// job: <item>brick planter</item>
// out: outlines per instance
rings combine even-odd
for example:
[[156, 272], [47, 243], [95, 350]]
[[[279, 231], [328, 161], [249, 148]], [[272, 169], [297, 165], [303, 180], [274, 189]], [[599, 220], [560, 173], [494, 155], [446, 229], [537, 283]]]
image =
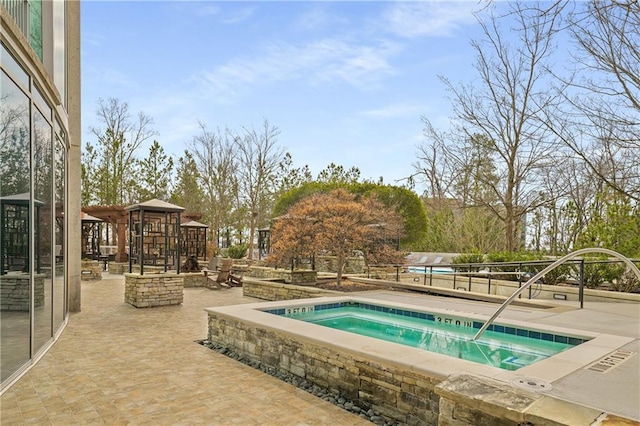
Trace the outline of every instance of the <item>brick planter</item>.
[[184, 281], [182, 276], [173, 273], [165, 274], [148, 274], [142, 275], [125, 273], [125, 302], [139, 308], [183, 304]]

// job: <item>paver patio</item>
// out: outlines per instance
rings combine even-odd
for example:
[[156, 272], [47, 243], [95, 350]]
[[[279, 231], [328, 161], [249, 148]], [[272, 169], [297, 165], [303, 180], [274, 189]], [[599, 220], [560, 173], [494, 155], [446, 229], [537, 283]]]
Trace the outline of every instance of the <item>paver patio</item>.
[[183, 305], [141, 309], [137, 309], [124, 302], [124, 276], [105, 274], [102, 281], [82, 283], [82, 312], [71, 315], [68, 325], [57, 342], [32, 369], [0, 397], [0, 423], [4, 426], [18, 424], [78, 425], [83, 424], [134, 425], [193, 424], [226, 425], [366, 425], [371, 423], [295, 387], [195, 343], [207, 335], [207, 318], [204, 307], [254, 302], [258, 300], [242, 296], [242, 287], [216, 291], [200, 288], [186, 288]]

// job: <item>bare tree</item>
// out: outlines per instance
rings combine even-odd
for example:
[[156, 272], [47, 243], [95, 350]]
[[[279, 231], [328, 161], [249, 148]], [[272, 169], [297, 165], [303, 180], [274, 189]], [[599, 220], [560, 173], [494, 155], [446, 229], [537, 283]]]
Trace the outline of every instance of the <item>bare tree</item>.
[[281, 158], [285, 155], [283, 149], [277, 146], [280, 130], [272, 125], [265, 119], [260, 130], [244, 128], [244, 135], [235, 137], [235, 144], [238, 156], [238, 174], [239, 190], [242, 199], [248, 211], [249, 233], [249, 247], [248, 258], [252, 259], [254, 244], [254, 239], [256, 228], [265, 221], [274, 201], [273, 196], [276, 191], [276, 176]]
[[136, 161], [135, 154], [143, 143], [158, 133], [150, 128], [154, 120], [140, 111], [135, 120], [132, 116], [127, 103], [114, 98], [110, 98], [106, 100], [99, 99], [96, 114], [105, 127], [91, 127], [90, 132], [97, 137], [97, 143], [95, 147], [87, 142], [85, 150], [94, 154], [91, 160], [96, 163], [85, 168], [87, 172], [82, 183], [84, 188], [91, 188], [96, 195], [93, 201], [99, 204], [114, 205], [132, 202], [132, 183], [133, 169]]
[[[516, 24], [516, 28], [502, 29], [503, 17], [490, 14], [487, 20], [479, 20], [484, 35], [482, 40], [473, 40], [472, 45], [476, 53], [475, 69], [478, 77], [473, 84], [455, 84], [444, 77], [440, 77], [451, 94], [454, 113], [454, 138], [448, 142], [456, 144], [458, 148], [449, 148], [448, 161], [455, 162], [458, 169], [473, 171], [473, 179], [482, 183], [482, 190], [469, 193], [471, 205], [490, 209], [504, 224], [506, 250], [515, 251], [521, 247], [524, 216], [543, 202], [538, 186], [544, 170], [552, 162], [554, 150], [552, 134], [540, 120], [540, 111], [554, 105], [558, 99], [548, 88], [549, 71], [546, 63], [554, 49], [553, 38], [559, 23], [559, 13], [555, 9], [543, 15], [519, 2], [513, 2], [509, 16]], [[470, 151], [489, 156], [494, 167], [485, 167], [477, 155], [462, 155]], [[434, 141], [438, 136], [429, 130], [426, 135]], [[460, 177], [469, 176], [468, 172]]]
[[547, 120], [556, 133], [579, 158], [602, 180], [615, 191], [636, 201], [640, 201], [640, 141], [638, 137], [640, 130], [640, 4], [637, 0], [604, 2], [592, 0], [582, 9], [570, 16], [569, 30], [579, 48], [574, 55], [574, 62], [579, 65], [571, 79], [561, 79], [563, 84], [561, 91], [572, 110], [565, 108], [554, 112]]
[[217, 246], [222, 226], [228, 226], [230, 215], [233, 210], [238, 189], [237, 168], [237, 158], [234, 149], [235, 145], [233, 136], [229, 130], [222, 131], [218, 130], [214, 132], [207, 129], [205, 124], [199, 123], [201, 131], [199, 135], [195, 136], [188, 145], [196, 165], [205, 199], [202, 204], [205, 216], [210, 222], [210, 229], [214, 236], [213, 241]]

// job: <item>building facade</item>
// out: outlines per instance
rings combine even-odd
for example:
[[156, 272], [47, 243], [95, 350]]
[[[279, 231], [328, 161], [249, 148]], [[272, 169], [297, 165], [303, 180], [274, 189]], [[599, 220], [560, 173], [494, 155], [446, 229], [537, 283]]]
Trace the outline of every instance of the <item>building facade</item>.
[[76, 1], [52, 0], [0, 0], [0, 291], [0, 394], [16, 381], [51, 347], [66, 325], [70, 313], [80, 310], [80, 74], [80, 3]]

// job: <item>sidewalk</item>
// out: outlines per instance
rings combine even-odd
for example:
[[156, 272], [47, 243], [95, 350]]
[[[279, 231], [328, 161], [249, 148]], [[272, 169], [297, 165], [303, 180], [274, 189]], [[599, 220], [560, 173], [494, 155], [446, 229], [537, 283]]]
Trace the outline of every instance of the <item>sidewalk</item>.
[[19, 424], [79, 425], [86, 424], [127, 425], [203, 424], [216, 425], [366, 425], [371, 423], [297, 388], [195, 343], [207, 336], [207, 317], [204, 307], [256, 302], [251, 298], [242, 296], [242, 287], [223, 290], [187, 288], [184, 293], [184, 304], [177, 306], [137, 309], [124, 302], [124, 276], [104, 274], [102, 282], [82, 282], [82, 312], [71, 315], [69, 323], [58, 341], [36, 365], [0, 398], [0, 423], [4, 426]]

